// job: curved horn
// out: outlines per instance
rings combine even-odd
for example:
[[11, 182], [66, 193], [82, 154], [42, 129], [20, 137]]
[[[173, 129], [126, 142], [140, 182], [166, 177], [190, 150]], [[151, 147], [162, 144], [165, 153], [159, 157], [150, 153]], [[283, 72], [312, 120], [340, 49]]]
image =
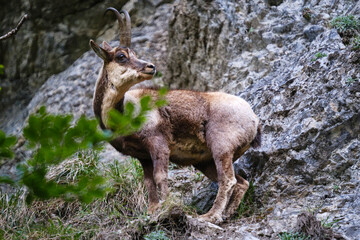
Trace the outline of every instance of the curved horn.
[[[126, 10], [121, 10], [119, 13], [115, 8], [111, 7], [108, 7], [110, 8], [107, 8], [104, 14], [105, 14], [109, 11], [115, 12], [114, 13], [119, 23], [120, 35], [120, 45], [124, 45], [126, 47], [130, 48], [131, 46], [131, 22], [129, 14]], [[123, 18], [121, 15], [122, 12], [125, 16], [125, 23]]]

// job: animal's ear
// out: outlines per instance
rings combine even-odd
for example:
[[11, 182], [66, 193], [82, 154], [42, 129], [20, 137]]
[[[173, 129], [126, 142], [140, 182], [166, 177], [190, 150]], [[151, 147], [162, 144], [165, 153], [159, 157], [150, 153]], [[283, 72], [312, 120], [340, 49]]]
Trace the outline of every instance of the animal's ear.
[[110, 53], [109, 55], [108, 51], [101, 47], [92, 40], [90, 40], [90, 45], [91, 47], [97, 55], [101, 58], [106, 62], [110, 62], [111, 60]]
[[102, 45], [105, 50], [107, 51], [111, 51], [112, 49], [112, 47], [105, 41], [103, 41]]

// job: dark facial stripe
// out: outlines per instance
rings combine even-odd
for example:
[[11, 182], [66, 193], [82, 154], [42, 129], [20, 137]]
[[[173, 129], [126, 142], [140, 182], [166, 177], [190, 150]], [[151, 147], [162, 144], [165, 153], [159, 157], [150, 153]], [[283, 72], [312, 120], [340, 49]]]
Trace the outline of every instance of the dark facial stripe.
[[[135, 52], [128, 48], [117, 48], [115, 55], [115, 57], [116, 59], [116, 56], [121, 56], [119, 55], [124, 54], [126, 57], [127, 58], [122, 61], [114, 59], [120, 64], [123, 66], [131, 68], [138, 71], [144, 71], [148, 63], [137, 59]], [[133, 56], [131, 58], [130, 55], [130, 51]]]
[[[106, 70], [104, 67], [103, 71], [102, 78], [97, 81], [99, 81], [97, 85], [95, 92], [94, 102], [93, 103], [94, 113], [97, 118], [99, 118], [100, 123], [100, 127], [105, 130], [105, 126], [102, 120], [102, 105], [106, 90], [109, 85], [108, 75]], [[115, 109], [122, 113], [123, 111], [123, 102], [124, 98], [123, 98], [115, 105]]]
[[104, 123], [103, 123], [101, 115], [102, 109], [102, 104], [107, 86], [108, 84], [108, 77], [107, 72], [104, 67], [103, 69], [102, 76], [98, 81], [96, 89], [94, 94], [95, 94], [94, 98], [93, 107], [94, 113], [97, 118], [99, 118], [100, 123], [100, 127], [103, 129], [105, 129]]
[[124, 104], [124, 98], [123, 98], [115, 105], [115, 109], [121, 113], [123, 113], [124, 107], [123, 102]]

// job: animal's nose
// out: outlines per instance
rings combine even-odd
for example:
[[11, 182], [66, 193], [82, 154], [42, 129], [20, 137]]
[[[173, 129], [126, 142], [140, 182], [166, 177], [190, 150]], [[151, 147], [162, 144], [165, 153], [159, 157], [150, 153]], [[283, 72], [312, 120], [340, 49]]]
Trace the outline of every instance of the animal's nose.
[[148, 68], [155, 70], [155, 65], [151, 64], [148, 64], [147, 67]]
[[154, 65], [150, 63], [151, 64], [149, 64], [146, 66], [148, 70], [149, 69], [151, 72], [150, 73], [154, 75], [156, 72], [155, 65]]

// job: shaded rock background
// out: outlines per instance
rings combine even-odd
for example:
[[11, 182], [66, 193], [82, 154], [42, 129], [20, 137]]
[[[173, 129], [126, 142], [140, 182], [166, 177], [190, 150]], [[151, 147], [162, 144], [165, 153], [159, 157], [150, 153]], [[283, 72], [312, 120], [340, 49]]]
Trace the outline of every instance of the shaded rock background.
[[[154, 19], [154, 10], [169, 1], [163, 0], [152, 1], [142, 0], [131, 1], [123, 0], [115, 1], [101, 0], [79, 1], [81, 0], [49, 1], [40, 0], [30, 1], [26, 0], [16, 1], [1, 1], [0, 12], [0, 35], [4, 34], [16, 26], [22, 15], [26, 13], [30, 16], [16, 36], [8, 40], [0, 42], [0, 62], [5, 68], [5, 75], [0, 75], [2, 90], [0, 94], [0, 128], [5, 128], [9, 118], [22, 117], [18, 116], [38, 91], [47, 78], [66, 69], [85, 52], [89, 50], [89, 38], [99, 41], [113, 39], [117, 32], [117, 26], [114, 22], [115, 17], [109, 13], [103, 17], [105, 9], [110, 6], [120, 9], [124, 6], [133, 16], [133, 26], [137, 26], [140, 32], [144, 25], [151, 26], [147, 18]], [[135, 31], [133, 37], [141, 36], [140, 42], [144, 43], [149, 42], [149, 38], [145, 32], [140, 34]], [[152, 34], [156, 36], [155, 42], [161, 42], [161, 38], [167, 36], [159, 36], [156, 29], [157, 25], [152, 25]], [[148, 52], [156, 51], [159, 49], [151, 48]], [[150, 45], [146, 45], [149, 50]]]
[[[253, 239], [276, 239], [279, 232], [289, 232], [295, 228], [297, 216], [304, 211], [316, 212], [318, 218], [329, 221], [340, 220], [334, 229], [348, 239], [360, 239], [360, 67], [360, 53], [345, 45], [336, 30], [330, 28], [330, 22], [334, 17], [351, 13], [360, 18], [360, 1], [332, 1], [328, 0], [312, 1], [235, 1], [210, 1], [204, 0], [190, 1], [128, 1], [124, 7], [130, 11], [133, 21], [133, 47], [141, 58], [152, 61], [164, 75], [163, 81], [169, 86], [199, 90], [220, 90], [238, 95], [250, 102], [263, 123], [263, 144], [261, 148], [250, 151], [235, 164], [239, 172], [255, 183], [255, 199], [261, 206], [255, 216], [226, 223], [216, 233], [236, 239], [236, 233], [244, 232], [251, 233]], [[66, 70], [50, 77], [43, 85], [44, 80], [52, 74], [65, 68], [88, 48], [88, 39], [116, 39], [116, 27], [111, 17], [102, 18], [102, 11], [107, 7], [103, 1], [96, 5], [97, 9], [90, 18], [95, 22], [87, 30], [87, 24], [81, 25], [86, 31], [81, 31], [80, 38], [84, 38], [83, 49], [78, 52], [68, 51], [67, 63], [55, 70], [46, 70], [44, 74], [26, 66], [36, 63], [36, 58], [14, 58], [10, 55], [1, 54], [0, 60], [4, 62], [7, 72], [4, 90], [1, 94], [1, 102], [6, 109], [0, 108], [0, 127], [9, 133], [19, 133], [28, 115], [41, 105], [45, 104], [51, 112], [62, 113], [86, 114], [92, 116], [91, 101], [93, 89], [101, 62], [91, 51], [84, 54]], [[6, 98], [12, 90], [7, 84], [8, 80], [15, 80], [17, 89], [26, 86], [41, 86], [26, 90], [27, 100], [21, 97], [22, 93]], [[39, 34], [29, 33], [23, 29], [12, 43], [22, 36], [32, 39]], [[38, 41], [38, 47], [46, 43], [51, 45], [51, 54], [59, 50], [56, 43]], [[311, 9], [311, 20], [306, 20], [301, 13], [305, 7]], [[78, 21], [86, 22], [81, 10], [68, 25]], [[198, 194], [208, 203], [212, 196], [207, 189], [201, 191], [207, 191], [205, 195]], [[5, 61], [15, 61], [16, 70], [7, 68]], [[21, 13], [6, 20], [14, 26]], [[52, 55], [39, 55], [40, 61], [51, 61]], [[109, 158], [118, 156], [110, 148], [105, 155]], [[313, 60], [317, 52], [325, 53], [325, 57]], [[206, 234], [197, 233], [196, 239], [206, 238]], [[1, 53], [12, 44], [0, 46]], [[347, 83], [348, 78], [357, 79], [354, 83]], [[206, 207], [204, 203], [197, 200], [198, 206]], [[28, 105], [17, 105], [31, 99]], [[118, 45], [116, 40], [111, 42], [112, 47]], [[43, 80], [35, 80], [38, 73]], [[26, 25], [32, 31], [30, 20]], [[70, 36], [69, 43], [76, 44]], [[21, 61], [25, 62], [26, 67], [21, 67]], [[12, 52], [21, 52], [15, 47]], [[19, 150], [18, 157], [24, 152]], [[58, 56], [67, 56], [63, 52]]]
[[[108, 6], [110, 1], [97, 0], [85, 1], [48, 1], [38, 0], [32, 1], [23, 0], [19, 1], [1, 1], [0, 17], [1, 16], [0, 32], [5, 33], [15, 27], [21, 16], [27, 13], [29, 17], [15, 37], [8, 40], [0, 42], [0, 63], [5, 66], [5, 75], [1, 76], [2, 93], [0, 97], [0, 121], [2, 122], [22, 109], [31, 99], [48, 77], [65, 69], [69, 66], [88, 49], [88, 44], [89, 38], [96, 38], [103, 30], [106, 23], [110, 23], [112, 19], [109, 17], [105, 18], [97, 16], [102, 16], [104, 6]], [[117, 7], [122, 7], [126, 1], [118, 1]]]

